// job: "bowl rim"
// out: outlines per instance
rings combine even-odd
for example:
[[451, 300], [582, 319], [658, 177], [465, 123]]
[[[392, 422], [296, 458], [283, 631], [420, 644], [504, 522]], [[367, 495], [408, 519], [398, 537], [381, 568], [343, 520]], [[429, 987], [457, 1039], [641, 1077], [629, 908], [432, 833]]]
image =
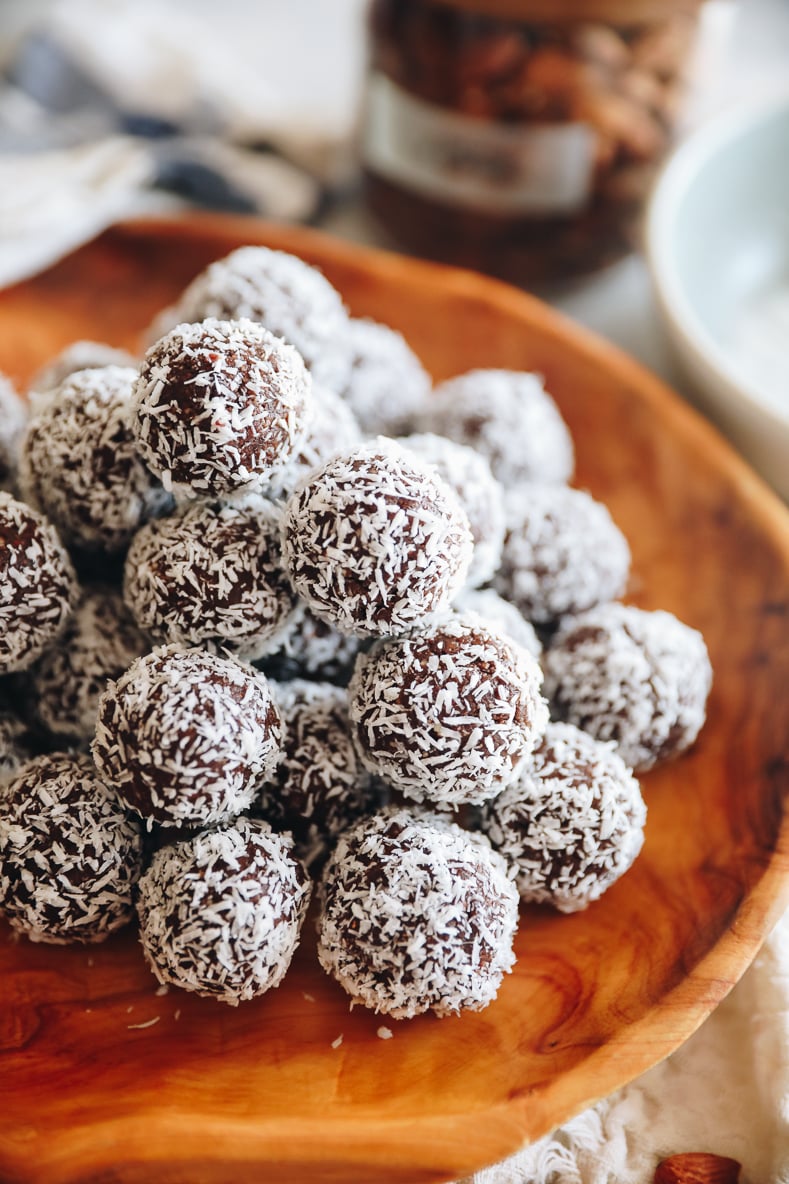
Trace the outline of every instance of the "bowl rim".
[[747, 100], [738, 108], [727, 107], [699, 126], [673, 152], [658, 176], [647, 207], [644, 235], [645, 254], [660, 307], [682, 352], [701, 365], [725, 393], [730, 404], [737, 401], [751, 414], [777, 433], [789, 431], [789, 408], [784, 416], [762, 394], [757, 383], [735, 367], [729, 355], [703, 323], [681, 280], [675, 256], [667, 246], [673, 241], [678, 215], [684, 200], [702, 169], [723, 150], [783, 113], [789, 120], [789, 85], [783, 85], [779, 91]]

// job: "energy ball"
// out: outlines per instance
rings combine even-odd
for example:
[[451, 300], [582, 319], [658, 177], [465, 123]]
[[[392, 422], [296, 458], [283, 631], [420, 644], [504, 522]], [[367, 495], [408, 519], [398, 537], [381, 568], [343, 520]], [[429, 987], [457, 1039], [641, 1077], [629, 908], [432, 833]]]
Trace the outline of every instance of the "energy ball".
[[119, 592], [109, 588], [95, 588], [85, 592], [60, 641], [43, 655], [27, 675], [36, 718], [51, 735], [79, 742], [90, 741], [94, 733], [99, 700], [109, 680], [119, 678], [137, 657], [151, 648], [132, 620]]
[[505, 858], [523, 900], [549, 904], [565, 913], [579, 911], [598, 898], [631, 867], [642, 848], [646, 811], [638, 782], [611, 745], [602, 743], [569, 724], [551, 723], [518, 779], [486, 807], [482, 826], [494, 848]]
[[294, 588], [316, 615], [341, 631], [363, 637], [386, 635], [409, 629], [425, 618], [447, 607], [465, 582], [474, 549], [468, 518], [454, 493], [431, 468], [383, 437], [328, 462], [297, 489], [286, 504], [283, 554]]
[[481, 586], [493, 577], [500, 563], [505, 531], [505, 513], [504, 492], [501, 486], [493, 477], [489, 464], [483, 456], [470, 447], [437, 435], [427, 433], [410, 436], [398, 442], [435, 467], [441, 477], [456, 493], [468, 516], [474, 543], [474, 552], [466, 584], [474, 587]]
[[545, 688], [555, 716], [580, 728], [603, 741], [613, 741], [624, 762], [636, 771], [643, 771], [684, 751], [694, 742], [704, 722], [706, 701], [713, 677], [703, 636], [666, 611], [647, 611], [613, 602], [564, 621], [544, 655]]
[[176, 646], [159, 648], [135, 661], [121, 678], [109, 684], [100, 701], [92, 753], [100, 774], [113, 783], [126, 804], [149, 822], [170, 826], [206, 826], [224, 822], [248, 809], [254, 799], [257, 781], [270, 775], [279, 756], [281, 735], [279, 715], [264, 678], [239, 662], [198, 650], [186, 650]]
[[462, 615], [469, 612], [475, 613], [483, 619], [487, 627], [505, 634], [539, 661], [542, 653], [542, 644], [534, 627], [515, 606], [491, 588], [478, 589], [466, 587], [455, 600], [453, 608]]
[[498, 591], [532, 621], [541, 624], [552, 623], [564, 615], [578, 613], [619, 597], [625, 591], [630, 567], [630, 552], [626, 539], [613, 521], [607, 507], [584, 492], [570, 487], [523, 484], [508, 491], [506, 502], [507, 529], [500, 566], [494, 582]]
[[430, 377], [401, 334], [388, 326], [366, 319], [349, 318], [324, 353], [317, 359], [313, 367], [314, 378], [336, 392], [346, 401], [365, 433], [369, 435], [395, 435], [409, 430], [416, 416], [423, 410], [432, 386]]
[[349, 714], [355, 740], [364, 765], [414, 801], [456, 806], [487, 801], [517, 778], [525, 761], [546, 728], [548, 711], [540, 695], [541, 672], [532, 655], [473, 615], [452, 615], [441, 623], [403, 637], [378, 641], [367, 654], [359, 654], [349, 689]]
[[3, 790], [0, 817], [0, 910], [14, 929], [27, 935], [31, 941], [59, 944], [100, 942], [131, 919], [133, 911], [132, 892], [142, 870], [142, 837], [140, 823], [128, 815], [112, 789], [96, 773], [88, 755], [54, 754], [33, 759]]
[[432, 1010], [441, 1017], [467, 1010], [480, 1011], [495, 998], [504, 974], [510, 972], [515, 959], [512, 946], [518, 920], [518, 895], [502, 860], [483, 839], [429, 814], [417, 815], [391, 808], [360, 822], [341, 836], [324, 875], [318, 929], [318, 958], [324, 970], [337, 980], [354, 1002], [401, 1020]]
[[5, 493], [0, 493], [0, 674], [26, 669], [63, 633], [78, 596], [77, 580], [69, 558], [54, 527], [39, 513]]
[[29, 413], [28, 407], [18, 394], [9, 379], [0, 373], [0, 488], [13, 492], [17, 476], [20, 444], [26, 429]]
[[153, 973], [161, 985], [171, 985], [235, 1006], [280, 985], [298, 944], [312, 888], [306, 873], [293, 855], [290, 837], [275, 834], [266, 822], [241, 817], [235, 824], [211, 830], [158, 849], [140, 882], [137, 903], [142, 948]]
[[115, 552], [123, 550], [144, 521], [167, 508], [170, 500], [138, 455], [131, 427], [131, 398], [137, 371], [112, 365], [99, 369], [80, 370], [69, 377], [38, 408], [31, 419], [21, 449], [19, 481], [24, 498], [51, 518], [67, 545], [90, 551]]
[[165, 487], [187, 498], [223, 496], [264, 490], [275, 470], [294, 456], [306, 433], [312, 381], [298, 352], [250, 320], [222, 321], [211, 319], [199, 324], [179, 324], [147, 351], [136, 384], [132, 419], [137, 445], [148, 466], [160, 477]]
[[157, 643], [177, 643], [227, 651], [245, 660], [257, 659], [280, 645], [298, 611], [297, 599], [281, 563], [280, 544], [281, 511], [261, 497], [249, 497], [233, 504], [195, 503], [174, 516], [153, 522], [139, 530], [127, 554], [124, 576], [124, 598], [138, 626]]
[[571, 437], [554, 401], [544, 389], [540, 376], [530, 373], [500, 370], [474, 370], [444, 382], [436, 387], [419, 422], [419, 430], [446, 436], [474, 448], [486, 457], [495, 476], [505, 488], [521, 482], [565, 483], [572, 477], [574, 463], [574, 451]]
[[275, 471], [265, 492], [267, 497], [277, 500], [286, 499], [309, 474], [336, 455], [351, 450], [362, 442], [362, 432], [350, 408], [339, 396], [313, 382], [313, 396], [306, 434], [295, 455], [281, 468]]
[[346, 691], [328, 683], [297, 681], [273, 686], [283, 725], [282, 754], [273, 775], [260, 785], [254, 809], [277, 829], [290, 831], [294, 837], [296, 855], [309, 867], [323, 859], [341, 831], [374, 807], [369, 776], [356, 755], [350, 733]]
[[113, 366], [126, 368], [131, 367], [136, 368], [138, 360], [128, 351], [111, 347], [106, 344], [90, 340], [77, 340], [64, 349], [36, 373], [30, 383], [31, 394], [39, 395], [54, 391], [64, 380], [77, 371]]
[[315, 679], [347, 686], [356, 657], [362, 643], [359, 639], [339, 632], [330, 625], [317, 617], [304, 605], [302, 611], [298, 613], [280, 648], [261, 663], [262, 670], [273, 678], [283, 682], [296, 679]]
[[247, 320], [258, 322], [275, 335], [294, 346], [309, 366], [342, 332], [347, 317], [340, 295], [319, 271], [296, 256], [264, 247], [246, 246], [211, 264], [195, 278], [183, 293], [172, 312], [173, 321], [198, 322], [213, 318], [221, 320]]

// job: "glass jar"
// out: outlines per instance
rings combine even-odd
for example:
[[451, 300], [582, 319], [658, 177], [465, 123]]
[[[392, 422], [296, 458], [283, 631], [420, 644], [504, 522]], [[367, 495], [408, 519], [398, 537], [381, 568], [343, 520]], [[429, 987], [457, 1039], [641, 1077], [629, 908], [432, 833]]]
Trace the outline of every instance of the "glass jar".
[[596, 269], [627, 254], [635, 245], [642, 210], [657, 167], [669, 146], [701, 0], [373, 0], [371, 15], [372, 51], [361, 143], [365, 189], [370, 208], [404, 247], [416, 253], [488, 272], [521, 284], [543, 284]]

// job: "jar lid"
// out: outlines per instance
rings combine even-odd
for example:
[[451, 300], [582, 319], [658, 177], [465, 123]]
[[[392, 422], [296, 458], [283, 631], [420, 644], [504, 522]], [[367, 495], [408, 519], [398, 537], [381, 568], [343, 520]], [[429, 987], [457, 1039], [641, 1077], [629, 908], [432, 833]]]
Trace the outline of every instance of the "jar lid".
[[625, 27], [668, 18], [678, 13], [696, 14], [703, 0], [432, 0], [436, 4], [480, 15], [526, 22], [537, 21], [554, 24], [581, 21], [600, 21]]

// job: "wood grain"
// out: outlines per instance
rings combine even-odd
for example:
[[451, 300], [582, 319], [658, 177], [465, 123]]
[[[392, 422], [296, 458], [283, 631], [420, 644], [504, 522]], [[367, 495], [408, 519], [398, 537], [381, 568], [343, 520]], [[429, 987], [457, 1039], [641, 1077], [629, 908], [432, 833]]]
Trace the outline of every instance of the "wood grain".
[[542, 371], [577, 440], [579, 485], [606, 501], [631, 542], [635, 569], [629, 598], [643, 607], [665, 607], [705, 633], [716, 672], [708, 725], [690, 754], [642, 779], [650, 814], [644, 853], [630, 873], [586, 913], [562, 918], [544, 909], [523, 910], [515, 970], [489, 1010], [457, 1019], [387, 1022], [395, 1038], [376, 1038], [381, 1020], [356, 1008], [317, 968], [310, 931], [282, 988], [236, 1010], [174, 992], [158, 997], [131, 931], [91, 951], [0, 942], [0, 1178], [5, 1184], [104, 1181], [210, 1184], [252, 1182], [406, 1184], [453, 1179], [504, 1156], [666, 1056], [692, 1032], [739, 978], [788, 899], [789, 867], [786, 814], [789, 659], [789, 524], [786, 511], [706, 423], [639, 366], [528, 297], [491, 280], [341, 244], [308, 232], [207, 216], [116, 228], [47, 273], [0, 295], [0, 367], [21, 381], [65, 343], [84, 335], [133, 348], [146, 324], [206, 262], [245, 242], [266, 242], [316, 261], [340, 288], [352, 310], [400, 327], [438, 379], [477, 365]]

